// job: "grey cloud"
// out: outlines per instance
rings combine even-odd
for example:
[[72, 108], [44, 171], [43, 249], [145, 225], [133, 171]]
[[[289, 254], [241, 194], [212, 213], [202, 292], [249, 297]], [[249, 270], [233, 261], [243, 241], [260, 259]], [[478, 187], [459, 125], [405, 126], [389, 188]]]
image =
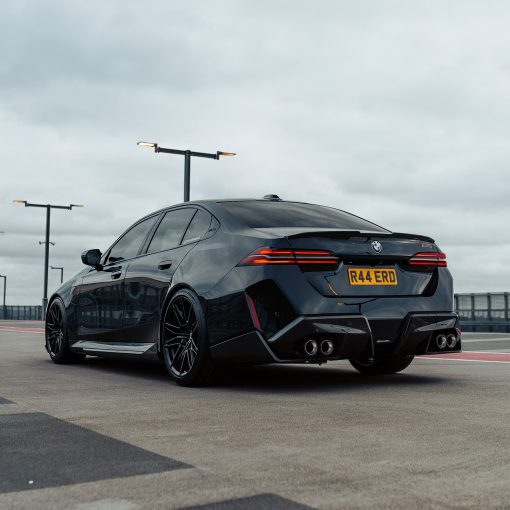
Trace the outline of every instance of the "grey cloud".
[[508, 32], [510, 6], [504, 1], [491, 2], [490, 8], [477, 2], [331, 1], [189, 1], [184, 3], [155, 1], [142, 6], [135, 2], [7, 1], [0, 19], [0, 226], [0, 270], [10, 274], [12, 300], [38, 304], [42, 285], [42, 254], [37, 242], [44, 234], [44, 212], [11, 205], [13, 197], [37, 202], [85, 203], [85, 209], [52, 214], [52, 237], [57, 243], [51, 259], [66, 267], [66, 276], [80, 269], [79, 254], [83, 248], [104, 248], [140, 215], [182, 200], [182, 160], [137, 149], [135, 141], [146, 139], [178, 147], [208, 151], [235, 150], [239, 157], [217, 161], [192, 161], [192, 198], [262, 195], [273, 192], [290, 199], [322, 203], [348, 210], [395, 230], [421, 233], [435, 237], [448, 254], [458, 291], [508, 290], [508, 246], [510, 131]]

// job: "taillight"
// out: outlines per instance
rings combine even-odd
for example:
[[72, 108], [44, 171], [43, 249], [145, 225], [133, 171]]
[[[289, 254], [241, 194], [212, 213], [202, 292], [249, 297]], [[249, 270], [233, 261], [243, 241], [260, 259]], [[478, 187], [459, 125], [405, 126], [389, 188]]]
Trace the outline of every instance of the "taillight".
[[412, 256], [408, 261], [408, 264], [418, 266], [447, 267], [446, 254], [444, 253], [418, 253]]
[[339, 262], [339, 258], [329, 251], [319, 250], [307, 250], [301, 249], [297, 250], [289, 249], [275, 249], [268, 247], [263, 247], [253, 251], [250, 255], [240, 262], [240, 266], [267, 265], [280, 265], [327, 266], [336, 267]]

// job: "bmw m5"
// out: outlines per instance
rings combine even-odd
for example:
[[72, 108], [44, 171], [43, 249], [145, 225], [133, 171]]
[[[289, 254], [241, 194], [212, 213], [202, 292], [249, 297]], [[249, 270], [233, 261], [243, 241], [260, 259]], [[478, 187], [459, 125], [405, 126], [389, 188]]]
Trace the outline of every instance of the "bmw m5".
[[324, 206], [281, 200], [277, 195], [268, 195], [262, 199], [204, 200], [180, 204], [149, 214], [130, 227], [103, 253], [95, 248], [81, 254], [86, 268], [59, 288], [50, 299], [46, 314], [46, 349], [54, 363], [68, 363], [82, 360], [86, 356], [120, 356], [134, 359], [151, 358], [162, 360], [172, 378], [180, 385], [204, 385], [213, 381], [220, 367], [228, 364], [320, 363], [347, 358], [356, 370], [366, 374], [391, 374], [405, 369], [416, 355], [461, 350], [461, 337], [457, 315], [453, 311], [453, 286], [445, 255], [430, 237], [393, 232], [347, 212]]

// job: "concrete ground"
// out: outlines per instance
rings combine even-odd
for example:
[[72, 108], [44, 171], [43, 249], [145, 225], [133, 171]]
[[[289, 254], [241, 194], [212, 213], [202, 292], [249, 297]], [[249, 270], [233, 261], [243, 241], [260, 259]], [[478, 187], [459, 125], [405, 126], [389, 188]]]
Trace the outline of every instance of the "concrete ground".
[[395, 376], [362, 377], [344, 361], [321, 366], [267, 366], [233, 371], [217, 387], [193, 389], [174, 386], [160, 364], [140, 364], [91, 358], [81, 365], [59, 366], [52, 364], [43, 348], [41, 323], [0, 323], [0, 506], [3, 510], [19, 508], [97, 510], [171, 509], [182, 508], [221, 509], [259, 509], [510, 508], [510, 355], [501, 354], [494, 363], [483, 352], [510, 353], [510, 334], [464, 334], [464, 347], [478, 361], [417, 358], [407, 370]]

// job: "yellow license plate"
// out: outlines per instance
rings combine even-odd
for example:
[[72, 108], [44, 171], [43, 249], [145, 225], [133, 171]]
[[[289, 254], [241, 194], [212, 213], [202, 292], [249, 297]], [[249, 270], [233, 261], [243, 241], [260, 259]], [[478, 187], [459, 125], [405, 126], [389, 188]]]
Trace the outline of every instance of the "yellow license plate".
[[362, 268], [348, 268], [349, 283], [352, 285], [397, 285], [397, 275], [395, 269], [384, 269]]

